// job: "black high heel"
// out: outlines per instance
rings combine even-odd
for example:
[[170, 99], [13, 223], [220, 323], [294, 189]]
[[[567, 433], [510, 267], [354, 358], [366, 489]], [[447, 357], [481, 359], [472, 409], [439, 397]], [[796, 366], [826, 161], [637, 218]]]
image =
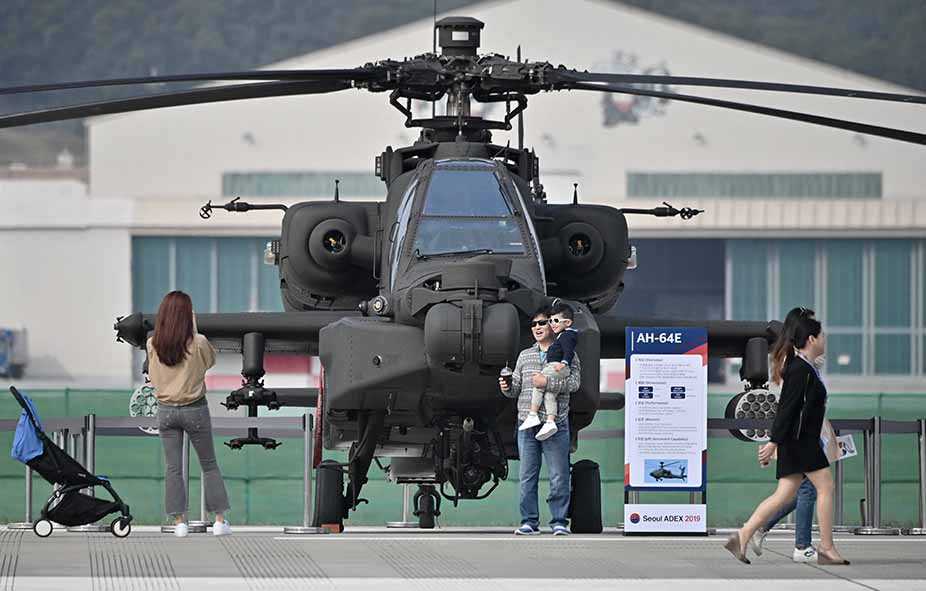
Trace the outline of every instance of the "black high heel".
[[818, 548], [817, 553], [817, 565], [848, 565], [851, 563], [847, 560], [843, 559], [839, 560], [835, 559], [828, 555], [828, 553]]

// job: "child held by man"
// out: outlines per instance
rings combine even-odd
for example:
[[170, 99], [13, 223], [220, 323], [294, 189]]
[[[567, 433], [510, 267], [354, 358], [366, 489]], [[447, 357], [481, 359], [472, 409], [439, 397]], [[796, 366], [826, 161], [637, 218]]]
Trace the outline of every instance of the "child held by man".
[[[561, 303], [553, 307], [549, 322], [552, 331], [555, 335], [555, 339], [546, 352], [542, 374], [548, 378], [554, 376], [564, 378], [569, 376], [571, 363], [573, 359], [577, 343], [578, 331], [572, 327], [574, 317], [572, 309], [568, 305]], [[556, 424], [557, 408], [556, 394], [547, 392], [543, 388], [534, 387], [532, 392], [530, 412], [518, 430], [526, 430], [541, 425], [539, 411], [542, 402], [546, 413], [546, 419], [535, 438], [542, 441], [550, 437], [558, 431]]]

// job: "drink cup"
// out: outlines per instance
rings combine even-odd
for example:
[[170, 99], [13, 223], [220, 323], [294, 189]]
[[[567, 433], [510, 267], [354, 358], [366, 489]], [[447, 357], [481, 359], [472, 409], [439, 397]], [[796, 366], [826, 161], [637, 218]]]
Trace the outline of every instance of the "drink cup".
[[500, 376], [504, 381], [508, 389], [510, 389], [512, 384], [512, 377], [513, 373], [510, 367], [506, 363], [506, 366], [500, 371]]

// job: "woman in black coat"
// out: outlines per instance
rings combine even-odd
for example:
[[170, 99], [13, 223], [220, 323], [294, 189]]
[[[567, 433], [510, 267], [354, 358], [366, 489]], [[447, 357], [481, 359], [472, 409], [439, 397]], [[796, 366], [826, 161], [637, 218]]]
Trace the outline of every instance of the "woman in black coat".
[[824, 353], [826, 339], [819, 322], [809, 314], [799, 317], [791, 337], [792, 345], [783, 364], [783, 380], [778, 409], [769, 443], [762, 447], [759, 453], [760, 462], [769, 463], [777, 452], [777, 471], [778, 485], [776, 491], [759, 505], [743, 527], [731, 535], [725, 546], [736, 558], [745, 563], [751, 562], [745, 556], [746, 544], [754, 533], [795, 496], [805, 474], [817, 490], [816, 506], [821, 538], [818, 550], [818, 564], [848, 564], [835, 549], [832, 535], [833, 515], [833, 480], [821, 442], [820, 435], [825, 413], [827, 391], [812, 361]]

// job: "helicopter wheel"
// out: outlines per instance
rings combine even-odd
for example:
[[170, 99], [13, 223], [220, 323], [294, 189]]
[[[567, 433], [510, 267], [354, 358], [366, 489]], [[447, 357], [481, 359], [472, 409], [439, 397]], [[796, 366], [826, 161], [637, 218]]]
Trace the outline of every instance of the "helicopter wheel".
[[342, 468], [338, 462], [331, 460], [323, 460], [316, 470], [315, 518], [312, 524], [317, 527], [323, 527], [327, 526], [339, 533], [343, 530], [343, 520], [347, 513], [347, 501], [343, 493], [344, 481], [344, 476]]
[[417, 516], [420, 529], [434, 529], [436, 524], [436, 516], [440, 515], [439, 504], [439, 498], [436, 491], [432, 485], [423, 485], [419, 487], [419, 491], [415, 494], [413, 502], [415, 507], [413, 514]]

